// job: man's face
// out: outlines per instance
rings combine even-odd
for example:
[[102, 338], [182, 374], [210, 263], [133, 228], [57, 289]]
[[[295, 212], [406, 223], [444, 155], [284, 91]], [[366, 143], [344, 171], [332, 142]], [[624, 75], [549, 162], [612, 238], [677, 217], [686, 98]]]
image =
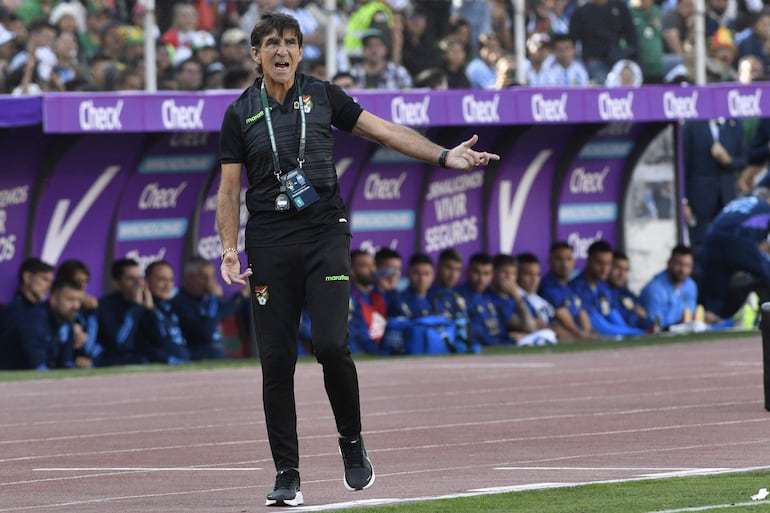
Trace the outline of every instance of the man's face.
[[373, 256], [367, 253], [368, 254], [358, 254], [353, 260], [351, 264], [351, 276], [355, 284], [364, 287], [368, 287], [374, 283], [374, 279], [375, 265]]
[[178, 85], [180, 90], [192, 91], [201, 89], [203, 82], [203, 71], [202, 67], [199, 63], [188, 61], [182, 67], [179, 71], [178, 80]]
[[456, 286], [460, 280], [462, 269], [462, 263], [455, 260], [444, 260], [438, 262], [437, 270], [436, 283], [442, 287], [452, 288]]
[[630, 269], [630, 264], [628, 260], [621, 258], [614, 258], [608, 280], [613, 287], [624, 287], [627, 282]]
[[252, 56], [255, 61], [262, 66], [263, 74], [266, 81], [281, 84], [290, 83], [293, 79], [297, 68], [302, 59], [303, 50], [300, 46], [298, 36], [294, 31], [287, 30], [282, 35], [275, 31], [262, 39], [261, 46], [257, 49], [252, 49]]
[[35, 302], [43, 301], [49, 294], [53, 280], [53, 272], [41, 272], [35, 273], [27, 272], [22, 274], [22, 288], [25, 293], [33, 297]]
[[124, 268], [122, 276], [114, 281], [115, 288], [127, 301], [135, 301], [138, 296], [139, 291], [144, 284], [144, 278], [139, 267], [140, 266], [129, 266]]
[[669, 260], [668, 267], [668, 275], [671, 282], [675, 284], [681, 284], [692, 275], [693, 261], [693, 257], [689, 254], [676, 254]]
[[553, 46], [553, 52], [555, 60], [560, 64], [566, 67], [573, 62], [575, 54], [575, 47], [571, 40], [562, 40], [556, 42]]
[[197, 273], [189, 275], [186, 285], [187, 292], [194, 297], [202, 297], [212, 293], [216, 287], [216, 280], [214, 267], [206, 265], [200, 268]]
[[527, 292], [532, 293], [536, 293], [539, 287], [541, 276], [541, 267], [539, 263], [533, 262], [527, 262], [525, 263], [520, 263], [518, 269], [517, 282], [519, 286]]
[[408, 278], [411, 286], [419, 296], [424, 296], [433, 283], [435, 275], [434, 270], [432, 265], [427, 263], [418, 263], [410, 266], [408, 273]]
[[613, 259], [612, 252], [599, 252], [589, 256], [586, 265], [586, 269], [589, 278], [596, 280], [607, 281], [612, 267], [612, 261]]
[[549, 267], [552, 273], [560, 280], [568, 280], [574, 270], [575, 264], [574, 254], [571, 248], [561, 248], [563, 249], [558, 249], [551, 253], [549, 257]]
[[170, 300], [172, 296], [174, 288], [174, 273], [172, 267], [165, 265], [155, 265], [151, 272], [146, 278], [147, 286], [152, 295], [162, 300]]
[[378, 37], [368, 37], [363, 47], [362, 52], [362, 59], [370, 63], [381, 63], [386, 61], [388, 49], [384, 41]]
[[514, 265], [502, 265], [495, 268], [493, 268], [492, 284], [496, 290], [505, 294], [512, 294], [517, 284], [518, 267]]
[[84, 294], [83, 290], [73, 288], [65, 286], [53, 293], [50, 299], [50, 306], [56, 317], [62, 320], [73, 321], [81, 307]]
[[384, 291], [395, 290], [402, 274], [402, 263], [401, 259], [395, 258], [390, 258], [381, 262], [377, 269], [377, 275], [376, 282], [379, 289]]
[[492, 264], [472, 263], [467, 270], [467, 282], [473, 291], [479, 293], [483, 292], [488, 288], [492, 281], [493, 273], [493, 268]]

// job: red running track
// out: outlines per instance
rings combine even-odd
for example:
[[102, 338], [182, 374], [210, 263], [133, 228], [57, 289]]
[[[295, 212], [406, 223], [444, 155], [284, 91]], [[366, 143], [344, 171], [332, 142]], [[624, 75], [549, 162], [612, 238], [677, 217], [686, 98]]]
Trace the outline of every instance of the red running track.
[[[374, 487], [354, 494], [343, 489], [335, 432], [318, 365], [304, 363], [297, 368], [297, 396], [305, 507], [294, 510], [338, 509], [355, 500], [360, 504], [510, 489], [770, 466], [770, 414], [763, 409], [761, 345], [758, 338], [557, 354], [386, 359], [359, 363], [366, 443], [378, 473]], [[68, 379], [0, 383], [0, 512], [227, 513], [265, 512], [264, 497], [274, 479], [261, 408], [259, 371], [255, 369], [142, 373]]]

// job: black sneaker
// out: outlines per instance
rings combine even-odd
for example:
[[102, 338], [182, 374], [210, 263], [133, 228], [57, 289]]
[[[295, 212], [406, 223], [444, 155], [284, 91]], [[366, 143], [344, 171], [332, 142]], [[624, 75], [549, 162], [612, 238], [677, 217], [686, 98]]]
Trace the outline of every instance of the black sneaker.
[[375, 482], [375, 473], [366, 451], [362, 437], [359, 435], [352, 437], [344, 437], [339, 439], [340, 452], [342, 456], [345, 470], [344, 475], [344, 484], [347, 489], [351, 491], [360, 490], [368, 488]]
[[269, 492], [266, 497], [266, 506], [297, 506], [303, 504], [303, 496], [300, 490], [300, 476], [298, 470], [294, 469], [289, 469], [278, 472], [273, 491]]

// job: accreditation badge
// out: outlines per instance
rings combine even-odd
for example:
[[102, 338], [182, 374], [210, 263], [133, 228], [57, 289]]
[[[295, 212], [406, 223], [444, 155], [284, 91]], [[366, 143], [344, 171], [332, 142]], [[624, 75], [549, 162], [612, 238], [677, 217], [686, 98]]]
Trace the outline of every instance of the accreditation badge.
[[301, 210], [319, 200], [319, 195], [307, 178], [302, 169], [298, 167], [286, 174], [281, 176], [281, 182], [297, 210]]

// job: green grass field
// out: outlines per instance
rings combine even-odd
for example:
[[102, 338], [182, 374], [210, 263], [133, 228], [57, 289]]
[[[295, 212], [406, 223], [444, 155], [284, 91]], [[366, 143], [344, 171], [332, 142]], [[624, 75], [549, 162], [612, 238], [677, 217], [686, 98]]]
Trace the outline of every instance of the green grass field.
[[[578, 485], [500, 493], [481, 493], [475, 495], [433, 500], [414, 501], [384, 506], [354, 506], [367, 513], [462, 513], [479, 511], [487, 513], [636, 513], [661, 512], [670, 513], [724, 511], [732, 513], [770, 511], [770, 498], [755, 501], [750, 498], [762, 488], [770, 488], [770, 467], [765, 469], [698, 476]], [[622, 350], [626, 348], [667, 344], [706, 343], [710, 340], [722, 340], [728, 338], [758, 337], [758, 332], [710, 332], [695, 335], [646, 337], [621, 341], [604, 340], [537, 348], [519, 348], [505, 347], [485, 348], [484, 354], [538, 354], [593, 350]], [[231, 368], [258, 367], [258, 361], [253, 359], [194, 363], [175, 367], [148, 365], [82, 370], [56, 370], [47, 372], [21, 371], [0, 372], [0, 382], [40, 379], [64, 379], [89, 376], [146, 372], [171, 372]], [[356, 360], [375, 360], [379, 357], [356, 355]], [[312, 364], [312, 357], [302, 357], [300, 364]], [[473, 354], [450, 358], [474, 358]], [[719, 467], [719, 462], [715, 461], [713, 467]]]

